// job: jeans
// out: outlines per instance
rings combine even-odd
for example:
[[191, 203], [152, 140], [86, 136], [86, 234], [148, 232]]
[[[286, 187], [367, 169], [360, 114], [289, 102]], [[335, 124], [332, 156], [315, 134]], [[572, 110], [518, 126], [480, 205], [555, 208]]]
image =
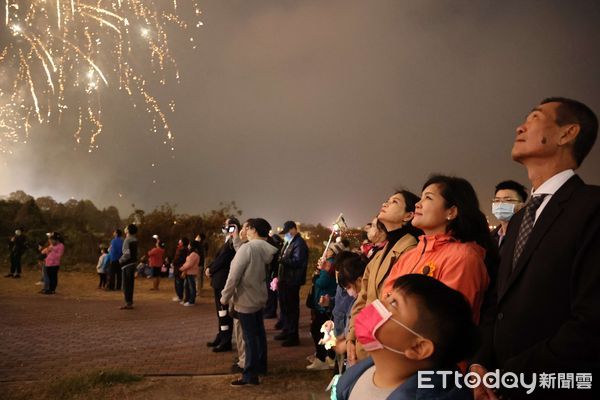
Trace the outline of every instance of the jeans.
[[47, 271], [47, 268], [44, 264], [42, 267], [42, 274], [43, 286], [43, 290], [49, 290], [49, 279]]
[[267, 282], [268, 290], [268, 297], [267, 302], [265, 306], [264, 311], [265, 316], [273, 317], [277, 315], [277, 304], [278, 300], [277, 296], [277, 292], [271, 290], [269, 286], [269, 282]]
[[17, 276], [21, 274], [21, 255], [17, 254], [11, 254], [10, 256], [10, 260], [11, 264], [10, 273], [14, 275], [15, 276]]
[[104, 273], [98, 273], [99, 279], [99, 281], [98, 288], [102, 288], [106, 287], [106, 274]]
[[109, 271], [108, 288], [111, 290], [121, 290], [122, 282], [122, 273], [120, 265], [118, 261], [112, 261], [109, 267]]
[[174, 286], [176, 294], [179, 299], [183, 299], [184, 297], [184, 284], [185, 280], [180, 276], [180, 273], [177, 269], [174, 275]]
[[242, 328], [245, 345], [245, 350], [246, 360], [242, 377], [245, 382], [257, 383], [259, 374], [267, 372], [267, 343], [262, 310], [257, 312], [248, 314], [238, 312], [238, 317]]
[[185, 302], [189, 302], [191, 304], [195, 304], [196, 294], [196, 276], [187, 275], [185, 278], [184, 288], [185, 296], [184, 300]]
[[298, 331], [300, 308], [300, 299], [299, 295], [300, 289], [300, 285], [289, 285], [283, 284], [281, 286], [281, 290], [279, 294], [282, 298], [280, 304], [281, 308], [280, 310], [283, 326], [282, 332], [292, 337], [298, 337]]
[[59, 266], [46, 266], [46, 271], [48, 279], [48, 290], [54, 292], [56, 289], [58, 282], [58, 274]]
[[135, 264], [129, 264], [121, 268], [122, 270], [123, 288], [124, 294], [124, 298], [127, 305], [133, 305], [133, 299], [136, 268]]

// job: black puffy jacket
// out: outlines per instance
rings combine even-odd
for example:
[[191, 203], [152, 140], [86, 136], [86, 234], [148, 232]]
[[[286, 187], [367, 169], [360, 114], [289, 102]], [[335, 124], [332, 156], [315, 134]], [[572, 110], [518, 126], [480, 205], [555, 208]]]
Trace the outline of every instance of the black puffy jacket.
[[306, 280], [306, 276], [308, 261], [308, 248], [303, 238], [297, 233], [289, 244], [290, 245], [285, 246], [279, 263], [279, 272], [278, 276], [279, 282], [289, 285], [304, 285]]

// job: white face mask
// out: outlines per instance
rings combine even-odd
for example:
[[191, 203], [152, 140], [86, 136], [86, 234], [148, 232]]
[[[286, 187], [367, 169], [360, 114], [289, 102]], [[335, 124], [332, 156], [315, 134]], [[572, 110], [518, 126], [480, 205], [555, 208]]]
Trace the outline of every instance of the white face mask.
[[506, 222], [511, 219], [515, 212], [515, 204], [499, 202], [492, 204], [492, 213], [498, 220]]

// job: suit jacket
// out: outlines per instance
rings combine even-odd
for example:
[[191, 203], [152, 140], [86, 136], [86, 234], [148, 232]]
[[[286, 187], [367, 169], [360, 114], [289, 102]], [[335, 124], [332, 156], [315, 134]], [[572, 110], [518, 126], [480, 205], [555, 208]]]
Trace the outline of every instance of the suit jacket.
[[569, 372], [576, 371], [591, 372], [600, 366], [600, 187], [587, 185], [575, 174], [552, 197], [538, 218], [518, 262], [513, 271], [512, 262], [518, 230], [524, 214], [523, 209], [511, 219], [501, 251], [501, 260], [496, 282], [491, 287], [489, 304], [482, 317], [482, 346], [474, 361], [482, 364], [489, 369], [497, 368], [514, 372], [550, 371]]

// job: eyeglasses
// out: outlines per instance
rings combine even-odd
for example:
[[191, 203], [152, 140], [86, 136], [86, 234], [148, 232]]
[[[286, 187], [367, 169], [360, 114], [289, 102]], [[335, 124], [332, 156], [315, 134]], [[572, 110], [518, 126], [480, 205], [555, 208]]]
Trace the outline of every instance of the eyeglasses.
[[496, 197], [492, 199], [492, 203], [506, 203], [517, 204], [522, 202], [521, 200], [513, 198], [505, 197]]

